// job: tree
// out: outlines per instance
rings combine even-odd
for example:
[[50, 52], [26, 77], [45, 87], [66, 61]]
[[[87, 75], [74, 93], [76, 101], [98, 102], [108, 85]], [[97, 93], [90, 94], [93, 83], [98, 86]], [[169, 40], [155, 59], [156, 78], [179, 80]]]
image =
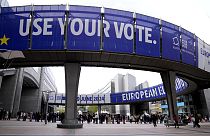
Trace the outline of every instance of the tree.
[[92, 113], [93, 113], [97, 112], [98, 108], [97, 106], [89, 106], [88, 109], [89, 112]]

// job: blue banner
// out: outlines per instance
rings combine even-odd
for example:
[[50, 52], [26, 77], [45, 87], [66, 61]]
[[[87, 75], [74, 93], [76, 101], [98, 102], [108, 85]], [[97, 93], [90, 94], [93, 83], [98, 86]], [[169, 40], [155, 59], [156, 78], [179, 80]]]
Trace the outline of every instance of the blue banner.
[[136, 14], [136, 50], [136, 54], [141, 55], [147, 56], [160, 57], [160, 31], [159, 20], [155, 18], [150, 17], [139, 14]]
[[[59, 10], [58, 12], [59, 6], [39, 6], [35, 6], [34, 9], [34, 14], [32, 38], [32, 49], [35, 50], [63, 50], [64, 48], [64, 21], [65, 13], [63, 10]], [[24, 23], [27, 23], [25, 22], [29, 20], [24, 20]], [[57, 11], [56, 8], [56, 7], [57, 7]]]
[[198, 66], [198, 38], [199, 37], [195, 36], [195, 64], [197, 68]]
[[180, 36], [179, 27], [173, 24], [163, 21], [162, 22], [162, 32], [163, 30], [162, 35], [162, 57], [166, 59], [177, 61], [180, 61], [180, 45], [181, 47], [180, 40]]
[[104, 28], [104, 51], [112, 52], [125, 53], [133, 53], [133, 16], [131, 12], [122, 11], [118, 10], [109, 9], [105, 9], [105, 13]]
[[182, 34], [181, 33], [182, 41], [182, 62], [195, 66], [194, 55], [195, 57], [194, 40], [194, 34], [193, 34], [190, 32], [182, 28], [182, 32], [181, 30]]
[[184, 90], [188, 87], [188, 83], [185, 81], [179, 78], [177, 78], [175, 79], [175, 83], [176, 93], [184, 92], [182, 91]]
[[70, 6], [69, 24], [68, 31], [68, 47], [66, 47], [70, 50], [82, 50], [99, 51], [100, 49], [100, 11], [101, 9], [97, 7], [93, 7], [77, 6]]
[[[0, 49], [3, 50], [27, 50], [29, 46], [29, 37], [27, 36], [23, 37], [19, 34], [20, 30], [19, 28], [20, 26], [20, 20], [22, 20], [29, 19], [30, 15], [30, 8], [28, 7], [16, 7], [12, 8], [1, 8], [0, 21]], [[24, 29], [23, 31], [29, 31]], [[21, 11], [22, 12], [17, 12], [17, 11]]]
[[161, 85], [153, 86], [155, 87], [148, 88], [141, 90], [125, 92], [112, 94], [110, 95], [111, 99], [111, 103], [124, 103], [140, 101], [147, 101], [155, 99], [162, 98], [166, 96], [166, 94], [164, 90], [162, 83]]
[[[111, 93], [110, 95], [111, 99], [111, 103], [127, 103], [141, 101], [147, 101], [156, 100], [161, 98], [165, 98], [166, 97], [166, 93], [164, 89], [163, 84], [158, 85], [140, 90], [130, 91], [118, 93]], [[188, 86], [187, 82], [179, 78], [176, 78], [175, 83], [175, 87], [177, 95], [178, 94], [183, 92]]]

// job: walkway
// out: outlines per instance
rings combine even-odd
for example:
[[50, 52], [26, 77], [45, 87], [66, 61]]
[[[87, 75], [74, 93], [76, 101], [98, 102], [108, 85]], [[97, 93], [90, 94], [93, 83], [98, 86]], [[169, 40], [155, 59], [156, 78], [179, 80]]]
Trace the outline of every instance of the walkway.
[[190, 136], [209, 136], [210, 134], [210, 123], [201, 123], [201, 128], [193, 128], [191, 123], [187, 126], [178, 128], [171, 127], [167, 128], [163, 125], [159, 124], [155, 129], [152, 124], [129, 124], [131, 123], [123, 124], [87, 124], [85, 123], [83, 128], [81, 129], [62, 129], [56, 128], [56, 123], [49, 123], [46, 125], [42, 122], [31, 122], [25, 121], [27, 122], [11, 120], [13, 121], [0, 121], [0, 136], [54, 136], [106, 136], [158, 136]]

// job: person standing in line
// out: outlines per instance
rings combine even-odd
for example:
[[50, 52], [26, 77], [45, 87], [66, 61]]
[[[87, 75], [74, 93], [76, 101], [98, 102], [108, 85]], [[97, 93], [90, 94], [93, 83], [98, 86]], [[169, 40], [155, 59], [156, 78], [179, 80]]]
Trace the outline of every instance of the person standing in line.
[[157, 122], [158, 118], [157, 114], [152, 114], [151, 117], [154, 127], [157, 127]]
[[164, 119], [165, 126], [168, 127], [169, 127], [169, 118], [167, 114]]
[[125, 123], [125, 115], [122, 115], [122, 119], [124, 125]]
[[198, 113], [197, 115], [196, 113], [194, 119], [195, 117], [195, 119], [193, 127], [196, 127], [200, 128], [199, 121]]
[[174, 114], [173, 117], [175, 128], [179, 128], [179, 123], [178, 125], [179, 119], [179, 117], [178, 116]]

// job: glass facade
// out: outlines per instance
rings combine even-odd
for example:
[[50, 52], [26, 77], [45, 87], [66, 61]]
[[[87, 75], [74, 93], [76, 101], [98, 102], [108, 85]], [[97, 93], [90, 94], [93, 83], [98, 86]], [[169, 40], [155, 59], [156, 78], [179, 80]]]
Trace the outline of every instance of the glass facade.
[[6, 0], [0, 0], [0, 7], [8, 7], [9, 5], [8, 1]]
[[[182, 115], [186, 115], [193, 114], [195, 110], [193, 103], [192, 95], [190, 94], [185, 94], [187, 95], [182, 95], [177, 97], [177, 102], [178, 114]], [[167, 113], [168, 115], [168, 109], [167, 100], [162, 100], [161, 103], [162, 113], [166, 115]]]

